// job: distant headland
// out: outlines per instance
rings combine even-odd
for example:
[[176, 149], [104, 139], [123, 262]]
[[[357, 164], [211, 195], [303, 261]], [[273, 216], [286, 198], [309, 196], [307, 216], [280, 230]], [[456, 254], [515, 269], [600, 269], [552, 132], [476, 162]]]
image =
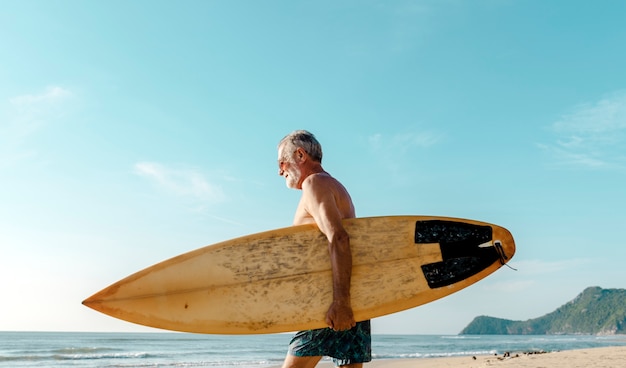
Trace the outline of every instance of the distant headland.
[[485, 316], [477, 317], [459, 333], [462, 335], [498, 334], [503, 335], [533, 335], [582, 334], [607, 335], [626, 334], [626, 289], [603, 289], [599, 287], [588, 287], [572, 301], [565, 304], [554, 311], [541, 317], [524, 321], [517, 321]]

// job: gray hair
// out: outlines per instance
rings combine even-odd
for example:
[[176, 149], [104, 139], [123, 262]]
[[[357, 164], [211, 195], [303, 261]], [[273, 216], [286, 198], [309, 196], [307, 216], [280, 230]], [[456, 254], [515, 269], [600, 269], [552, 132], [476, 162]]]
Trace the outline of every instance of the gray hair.
[[322, 149], [321, 145], [317, 140], [313, 134], [305, 130], [296, 130], [284, 137], [280, 142], [278, 146], [280, 147], [284, 144], [290, 144], [294, 149], [301, 148], [315, 161], [322, 163]]

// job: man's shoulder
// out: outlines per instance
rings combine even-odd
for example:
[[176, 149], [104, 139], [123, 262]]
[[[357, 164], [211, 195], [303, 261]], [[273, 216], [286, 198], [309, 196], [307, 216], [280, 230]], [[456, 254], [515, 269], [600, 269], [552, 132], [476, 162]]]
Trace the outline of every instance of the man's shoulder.
[[310, 175], [305, 179], [304, 183], [314, 186], [321, 185], [327, 185], [330, 183], [339, 183], [338, 180], [333, 177], [329, 174], [325, 172], [321, 172], [319, 173], [315, 173]]
[[343, 184], [329, 174], [324, 172], [325, 173], [319, 173], [313, 174], [306, 178], [302, 185], [303, 197], [308, 197], [310, 195], [316, 196], [323, 193], [334, 195], [336, 197], [349, 197], [349, 194]]
[[343, 187], [341, 183], [329, 174], [325, 173], [316, 173], [307, 177], [303, 183], [302, 188], [304, 195], [308, 192], [318, 193], [327, 192], [333, 193], [338, 191], [339, 189]]

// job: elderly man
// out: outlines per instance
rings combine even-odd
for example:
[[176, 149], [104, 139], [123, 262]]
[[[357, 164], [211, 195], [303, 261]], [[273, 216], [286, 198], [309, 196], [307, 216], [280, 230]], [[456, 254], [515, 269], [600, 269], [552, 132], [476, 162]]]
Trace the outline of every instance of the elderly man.
[[338, 367], [362, 367], [363, 363], [371, 361], [371, 348], [370, 321], [355, 322], [350, 299], [350, 283], [352, 267], [352, 258], [349, 237], [342, 224], [342, 219], [355, 217], [355, 211], [350, 196], [345, 187], [322, 168], [322, 148], [314, 135], [307, 131], [300, 130], [293, 132], [282, 139], [278, 146], [278, 155], [279, 175], [284, 177], [289, 188], [302, 190], [302, 195], [294, 217], [294, 225], [315, 223], [328, 240], [333, 279], [333, 300], [326, 314], [326, 321], [328, 328], [298, 332], [291, 341], [283, 368], [313, 368], [323, 356], [330, 356]]

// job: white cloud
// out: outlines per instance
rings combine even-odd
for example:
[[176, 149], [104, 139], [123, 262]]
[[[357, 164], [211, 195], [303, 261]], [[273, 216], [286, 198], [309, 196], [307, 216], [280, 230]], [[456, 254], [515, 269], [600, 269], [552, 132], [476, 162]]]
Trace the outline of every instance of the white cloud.
[[8, 106], [0, 117], [0, 166], [8, 166], [27, 158], [37, 156], [37, 150], [28, 146], [27, 141], [34, 135], [40, 132], [44, 127], [65, 114], [67, 106], [66, 101], [74, 95], [67, 89], [57, 86], [49, 86], [42, 93], [19, 95], [8, 99]]
[[39, 94], [29, 94], [16, 96], [9, 99], [10, 104], [19, 108], [31, 108], [34, 106], [48, 105], [57, 103], [73, 95], [69, 90], [68, 90], [58, 86], [48, 86], [45, 91]]
[[562, 119], [554, 123], [553, 128], [558, 131], [595, 134], [596, 133], [609, 133], [626, 129], [626, 93], [623, 92], [610, 95], [593, 104], [583, 104], [579, 106], [571, 113], [564, 115]]
[[411, 181], [411, 173], [416, 170], [407, 170], [407, 168], [414, 164], [412, 161], [417, 151], [427, 149], [438, 144], [442, 140], [443, 134], [431, 131], [426, 130], [422, 131], [412, 131], [390, 135], [384, 135], [379, 133], [369, 136], [367, 142], [370, 150], [379, 164], [381, 168], [390, 174], [390, 178], [396, 183], [400, 185], [405, 185]]
[[625, 147], [626, 141], [626, 93], [622, 92], [609, 95], [593, 103], [581, 104], [552, 124], [550, 128], [556, 135], [556, 141], [552, 144], [540, 144], [539, 147], [552, 154], [558, 164], [572, 166], [590, 168], [605, 168], [626, 167], [626, 151]]
[[440, 141], [441, 137], [440, 135], [432, 132], [424, 131], [426, 132], [413, 133], [402, 135], [395, 136], [395, 140], [399, 143], [410, 146], [422, 148], [427, 148], [432, 146], [436, 144]]
[[379, 133], [369, 137], [369, 142], [372, 149], [377, 150], [383, 150], [392, 154], [399, 154], [414, 148], [428, 148], [437, 144], [441, 139], [441, 134], [436, 133], [429, 131], [422, 131], [418, 132], [411, 132], [395, 134], [395, 135], [387, 137]]
[[192, 169], [168, 167], [162, 164], [153, 162], [140, 162], [135, 164], [134, 168], [136, 173], [151, 180], [161, 188], [176, 196], [191, 197], [203, 202], [216, 203], [224, 201], [226, 198], [220, 186], [213, 184], [207, 180], [201, 172]]

